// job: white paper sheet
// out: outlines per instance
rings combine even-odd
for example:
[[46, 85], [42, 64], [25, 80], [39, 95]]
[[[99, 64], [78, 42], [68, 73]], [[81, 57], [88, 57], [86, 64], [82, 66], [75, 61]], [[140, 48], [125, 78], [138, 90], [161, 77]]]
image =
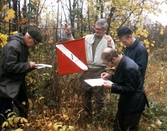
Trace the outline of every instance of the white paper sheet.
[[52, 68], [52, 65], [44, 64], [37, 64], [37, 66], [35, 68], [39, 69], [47, 67]]
[[[96, 79], [85, 79], [84, 81], [93, 87], [95, 86], [102, 86], [104, 82], [110, 81], [109, 80], [105, 80], [101, 78], [96, 78]], [[111, 82], [111, 81], [110, 82]]]

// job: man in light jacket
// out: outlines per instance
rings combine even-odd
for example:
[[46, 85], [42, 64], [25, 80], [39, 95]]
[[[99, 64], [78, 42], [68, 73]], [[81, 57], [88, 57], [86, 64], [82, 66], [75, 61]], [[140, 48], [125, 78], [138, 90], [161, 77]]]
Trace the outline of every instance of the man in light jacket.
[[[92, 96], [94, 93], [96, 107], [97, 115], [100, 120], [101, 118], [102, 109], [104, 106], [104, 91], [102, 86], [98, 86], [94, 87], [89, 86], [84, 80], [87, 79], [100, 78], [100, 74], [104, 71], [106, 66], [103, 62], [101, 58], [101, 54], [104, 49], [109, 46], [113, 48], [115, 48], [114, 42], [111, 36], [105, 34], [106, 31], [108, 27], [108, 25], [107, 21], [103, 19], [100, 19], [96, 21], [94, 28], [95, 32], [94, 34], [90, 34], [85, 36], [85, 48], [86, 56], [88, 67], [88, 71], [86, 71], [82, 74], [81, 78], [81, 82], [83, 90], [83, 97], [84, 109], [92, 118]], [[64, 27], [64, 29], [67, 35], [67, 38], [70, 40], [74, 39], [69, 28], [68, 27], [67, 23]]]

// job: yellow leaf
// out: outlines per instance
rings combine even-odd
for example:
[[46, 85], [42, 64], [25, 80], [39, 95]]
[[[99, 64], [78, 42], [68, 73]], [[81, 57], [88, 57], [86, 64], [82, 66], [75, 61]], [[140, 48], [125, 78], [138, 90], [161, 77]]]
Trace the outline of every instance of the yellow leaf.
[[29, 79], [30, 83], [33, 83], [33, 79], [30, 77]]
[[8, 118], [8, 123], [13, 127], [14, 127], [13, 118]]
[[163, 35], [164, 34], [163, 29], [161, 29], [160, 34], [161, 35]]
[[15, 18], [15, 11], [13, 9], [9, 9], [6, 14], [6, 16], [4, 20], [8, 22], [10, 18]]
[[7, 42], [8, 38], [9, 37], [5, 34], [0, 33], [0, 44], [2, 48]]
[[18, 124], [21, 118], [22, 117], [14, 117], [13, 119], [13, 123], [16, 124]]
[[146, 48], [149, 48], [149, 45], [145, 45]]
[[13, 9], [9, 9], [7, 12], [8, 17], [11, 18], [15, 18], [15, 11]]
[[24, 101], [23, 100], [22, 105], [26, 105], [26, 102]]
[[72, 126], [68, 126], [68, 127], [70, 130], [74, 130], [76, 129]]
[[2, 8], [2, 10], [5, 10], [7, 7], [7, 5], [4, 5]]
[[42, 96], [39, 98], [39, 102], [40, 101], [45, 98]]
[[152, 47], [154, 47], [154, 44], [151, 44]]
[[3, 121], [2, 128], [8, 127], [9, 124], [6, 120], [4, 123]]
[[19, 32], [17, 31], [13, 31], [15, 32], [10, 32], [11, 35], [17, 34]]
[[20, 123], [28, 123], [28, 120], [26, 118], [22, 117], [20, 120]]
[[49, 130], [51, 128], [52, 124], [52, 122], [49, 122], [47, 126], [48, 126]]
[[8, 22], [9, 22], [10, 17], [7, 16], [3, 19]]
[[17, 129], [14, 130], [16, 131], [25, 131], [23, 129], [19, 128]]
[[147, 49], [147, 52], [150, 53], [150, 49]]
[[155, 128], [155, 125], [154, 124], [150, 124], [152, 125], [150, 126]]
[[70, 118], [66, 115], [64, 115], [62, 116], [65, 121], [66, 121]]
[[53, 127], [54, 131], [59, 131], [62, 127], [62, 125], [60, 125], [54, 124]]

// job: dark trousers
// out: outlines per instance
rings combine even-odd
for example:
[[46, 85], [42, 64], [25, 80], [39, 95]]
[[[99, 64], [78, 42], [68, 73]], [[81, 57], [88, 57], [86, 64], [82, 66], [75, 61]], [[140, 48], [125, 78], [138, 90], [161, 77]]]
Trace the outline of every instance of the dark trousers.
[[91, 70], [89, 69], [88, 71], [83, 73], [81, 77], [81, 82], [83, 90], [83, 97], [82, 95], [84, 105], [84, 109], [91, 117], [92, 115], [92, 98], [94, 94], [95, 102], [96, 110], [97, 114], [99, 114], [101, 110], [104, 106], [104, 88], [101, 86], [92, 87], [85, 82], [84, 80], [87, 79], [100, 78], [100, 74], [105, 71], [103, 70], [105, 69], [98, 69], [94, 70], [96, 69]]
[[15, 96], [17, 97], [13, 99], [13, 102], [17, 109], [18, 109], [19, 113], [20, 116], [23, 117], [27, 118], [29, 107], [28, 99], [26, 93], [26, 87], [24, 86], [23, 85], [20, 89], [20, 90], [17, 96]]
[[117, 111], [116, 120], [116, 124], [114, 128], [114, 131], [138, 131], [139, 124], [140, 118], [142, 113], [133, 114], [129, 115], [122, 115], [118, 112]]
[[7, 111], [9, 108], [10, 112], [14, 110], [13, 109], [12, 99], [10, 98], [0, 98], [0, 128], [2, 124], [5, 120], [6, 122], [7, 116], [6, 110]]
[[27, 97], [26, 92], [25, 86], [23, 84], [20, 88], [20, 90], [17, 96], [15, 96], [17, 97], [13, 99], [11, 98], [0, 98], [0, 115], [1, 113], [0, 118], [0, 124], [1, 126], [3, 122], [6, 121], [7, 117], [7, 115], [6, 111], [9, 109], [11, 110], [10, 112], [14, 111], [13, 110], [13, 105], [15, 105], [19, 112], [19, 116], [27, 118], [27, 115], [29, 106]]

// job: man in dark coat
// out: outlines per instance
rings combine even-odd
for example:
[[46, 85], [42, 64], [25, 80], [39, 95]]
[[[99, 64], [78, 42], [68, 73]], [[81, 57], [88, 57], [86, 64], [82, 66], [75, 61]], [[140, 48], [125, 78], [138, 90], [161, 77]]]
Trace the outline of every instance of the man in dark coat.
[[117, 33], [119, 40], [127, 47], [124, 50], [124, 54], [133, 60], [137, 63], [140, 69], [141, 74], [142, 76], [143, 82], [144, 84], [145, 74], [146, 70], [148, 61], [148, 54], [147, 50], [144, 46], [139, 40], [139, 39], [134, 37], [133, 35], [133, 31], [127, 26], [122, 26], [118, 29]]
[[[139, 66], [131, 59], [124, 55], [118, 54], [115, 50], [110, 48], [106, 48], [103, 52], [101, 57], [103, 61], [107, 66], [116, 68], [115, 72], [112, 76], [109, 74], [105, 72], [101, 74], [101, 78], [105, 79], [109, 79], [112, 80], [108, 82], [104, 82], [103, 87], [104, 85], [104, 88], [110, 89], [112, 94], [113, 93], [120, 94], [119, 102], [118, 105], [118, 109], [116, 117], [119, 127], [122, 131], [136, 131], [138, 130], [139, 122], [141, 115], [145, 108], [146, 100], [145, 94], [143, 92], [143, 81], [140, 72]], [[117, 131], [116, 127], [114, 131]]]
[[26, 94], [25, 79], [26, 73], [34, 69], [38, 65], [34, 62], [28, 62], [28, 56], [29, 54], [28, 49], [35, 46], [36, 45], [40, 42], [42, 41], [42, 37], [41, 33], [38, 28], [32, 27], [26, 32], [26, 34], [19, 33], [13, 36], [9, 42], [3, 47], [1, 56], [0, 67], [0, 114], [1, 112], [0, 120], [0, 124], [1, 126], [7, 116], [8, 115], [4, 112], [8, 109], [13, 110], [13, 102], [19, 111], [21, 117], [27, 117], [28, 107], [28, 100]]

